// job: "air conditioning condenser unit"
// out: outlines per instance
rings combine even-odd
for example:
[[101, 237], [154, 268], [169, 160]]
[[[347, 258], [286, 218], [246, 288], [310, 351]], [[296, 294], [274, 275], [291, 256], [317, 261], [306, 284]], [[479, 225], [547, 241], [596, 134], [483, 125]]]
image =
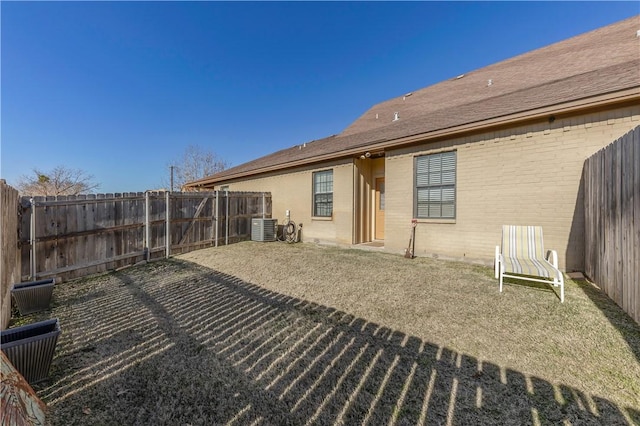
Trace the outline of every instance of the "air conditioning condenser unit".
[[257, 218], [253, 218], [251, 225], [251, 240], [256, 241], [265, 242], [276, 241], [277, 233], [277, 219]]

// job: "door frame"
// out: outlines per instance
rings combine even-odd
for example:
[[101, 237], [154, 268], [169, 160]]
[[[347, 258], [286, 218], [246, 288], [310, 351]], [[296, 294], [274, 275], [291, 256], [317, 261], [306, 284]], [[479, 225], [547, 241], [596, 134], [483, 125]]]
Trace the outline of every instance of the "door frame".
[[[381, 176], [374, 177], [374, 204], [373, 209], [374, 227], [373, 234], [374, 240], [385, 240], [385, 232], [384, 215], [385, 209], [379, 209], [381, 195], [384, 195], [385, 191], [385, 175]], [[379, 212], [382, 212], [383, 221], [379, 221]], [[382, 185], [382, 191], [380, 191], [380, 185]]]
[[376, 189], [375, 184], [377, 178], [385, 178], [385, 164], [386, 160], [383, 154], [378, 155], [374, 158], [364, 157], [355, 158], [353, 164], [353, 215], [352, 238], [353, 244], [362, 244], [374, 241], [375, 225], [375, 213], [376, 203], [375, 199]]

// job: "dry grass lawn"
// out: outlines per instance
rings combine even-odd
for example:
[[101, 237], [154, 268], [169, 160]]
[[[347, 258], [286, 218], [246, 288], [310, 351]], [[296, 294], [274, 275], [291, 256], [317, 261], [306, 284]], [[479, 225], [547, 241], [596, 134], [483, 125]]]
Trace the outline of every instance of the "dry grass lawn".
[[54, 291], [54, 308], [40, 317], [59, 317], [63, 329], [49, 380], [34, 387], [49, 407], [52, 424], [165, 424], [169, 425], [252, 424], [600, 424], [640, 424], [640, 327], [588, 282], [567, 282], [564, 305], [547, 286], [509, 283], [501, 295], [490, 268], [423, 258], [408, 259], [392, 254], [298, 244], [244, 242], [224, 247], [201, 250], [171, 259], [60, 285]]

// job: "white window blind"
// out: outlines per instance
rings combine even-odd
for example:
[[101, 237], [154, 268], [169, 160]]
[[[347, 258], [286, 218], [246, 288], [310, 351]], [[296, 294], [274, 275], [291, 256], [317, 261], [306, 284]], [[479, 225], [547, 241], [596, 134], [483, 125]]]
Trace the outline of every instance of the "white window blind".
[[415, 157], [415, 182], [416, 187], [415, 208], [415, 218], [446, 218], [451, 219], [455, 218], [456, 210], [456, 151], [452, 151]]

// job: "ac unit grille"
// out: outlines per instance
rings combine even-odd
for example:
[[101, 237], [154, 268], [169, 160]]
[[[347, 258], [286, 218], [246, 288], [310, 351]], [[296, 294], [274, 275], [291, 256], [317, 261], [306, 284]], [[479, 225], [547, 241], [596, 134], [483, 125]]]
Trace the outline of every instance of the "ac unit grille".
[[254, 241], [266, 242], [269, 241], [276, 241], [277, 229], [277, 219], [271, 219], [256, 218], [252, 219], [251, 234], [251, 240]]

